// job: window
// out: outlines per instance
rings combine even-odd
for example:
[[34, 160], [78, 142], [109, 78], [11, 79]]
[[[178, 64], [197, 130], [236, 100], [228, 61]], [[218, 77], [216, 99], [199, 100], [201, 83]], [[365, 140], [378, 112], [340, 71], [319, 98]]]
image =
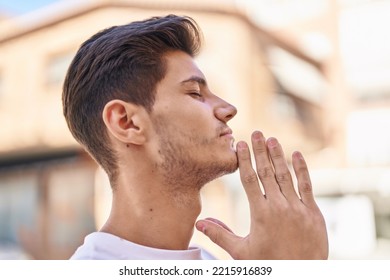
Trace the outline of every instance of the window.
[[270, 69], [282, 86], [288, 91], [300, 98], [305, 100], [314, 104], [321, 104], [327, 92], [327, 82], [325, 79], [323, 74], [311, 63], [300, 58], [285, 50], [276, 46], [271, 46], [267, 51], [268, 59], [270, 63]]
[[86, 234], [95, 230], [93, 206], [94, 200], [94, 183], [96, 164], [80, 155], [78, 150], [44, 150], [33, 153], [27, 151], [21, 156], [8, 154], [0, 158], [0, 259], [47, 259], [51, 258], [60, 259], [67, 259], [72, 254]]
[[4, 173], [0, 173], [0, 259], [23, 259], [28, 258], [27, 254], [20, 246], [20, 241], [19, 237], [21, 231], [35, 226], [36, 214], [35, 214], [39, 208], [38, 185], [38, 175], [31, 172], [25, 172], [23, 175], [17, 174], [13, 176], [4, 175]]
[[47, 69], [47, 85], [50, 86], [55, 86], [62, 85], [64, 79], [68, 68], [72, 59], [74, 54], [70, 52], [66, 52], [68, 53], [64, 53], [57, 55], [53, 56], [49, 59]]

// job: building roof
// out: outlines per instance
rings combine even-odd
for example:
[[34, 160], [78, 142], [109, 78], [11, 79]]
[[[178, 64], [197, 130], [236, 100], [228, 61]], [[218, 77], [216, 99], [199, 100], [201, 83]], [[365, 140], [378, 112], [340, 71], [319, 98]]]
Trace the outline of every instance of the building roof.
[[29, 13], [20, 16], [14, 17], [4, 21], [0, 21], [0, 44], [4, 42], [9, 41], [50, 26], [91, 12], [97, 10], [107, 8], [139, 8], [160, 10], [165, 10], [171, 12], [187, 10], [191, 12], [214, 13], [230, 15], [240, 18], [249, 24], [257, 34], [260, 37], [265, 41], [277, 45], [282, 48], [320, 69], [322, 66], [320, 62], [307, 55], [298, 48], [292, 44], [263, 28], [255, 23], [239, 8], [234, 0], [215, 0], [211, 1], [207, 0], [186, 1], [176, 0], [166, 0], [162, 1], [158, 0], [85, 0], [81, 1], [77, 0], [62, 0]]
[[92, 11], [104, 8], [124, 8], [129, 7], [172, 11], [179, 10], [184, 10], [214, 13], [238, 13], [233, 1], [209, 1], [203, 0], [191, 1], [169, 0], [162, 1], [154, 0], [86, 0], [81, 1], [73, 0], [63, 0], [51, 4], [26, 14], [10, 18], [8, 20], [0, 22], [0, 42], [23, 36], [23, 35], [46, 27], [68, 19], [76, 17]]

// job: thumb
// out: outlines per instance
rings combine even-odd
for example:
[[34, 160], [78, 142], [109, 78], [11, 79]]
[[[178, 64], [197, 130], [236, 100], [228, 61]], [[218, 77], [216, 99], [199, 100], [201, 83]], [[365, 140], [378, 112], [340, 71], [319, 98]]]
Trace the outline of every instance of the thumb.
[[219, 246], [231, 255], [233, 251], [235, 245], [237, 245], [237, 241], [241, 238], [236, 235], [225, 225], [221, 222], [215, 219], [208, 219], [203, 220], [199, 220], [196, 224], [196, 229], [206, 235], [213, 242]]

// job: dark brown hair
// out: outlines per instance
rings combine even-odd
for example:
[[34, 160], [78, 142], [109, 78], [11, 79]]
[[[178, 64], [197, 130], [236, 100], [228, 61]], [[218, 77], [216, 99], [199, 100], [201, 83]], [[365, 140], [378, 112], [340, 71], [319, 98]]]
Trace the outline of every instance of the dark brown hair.
[[197, 55], [201, 44], [199, 27], [192, 18], [173, 15], [162, 17], [155, 17], [142, 21], [137, 21], [126, 25], [110, 27], [96, 34], [82, 44], [70, 65], [64, 82], [62, 99], [63, 105], [63, 112], [69, 128], [75, 139], [81, 143], [91, 155], [103, 168], [107, 173], [113, 187], [117, 176], [117, 157], [111, 147], [106, 129], [102, 117], [102, 112], [106, 103], [114, 99], [118, 99], [145, 107], [150, 112], [154, 104], [156, 84], [164, 78], [166, 70], [164, 59], [164, 54], [172, 50], [178, 50], [183, 51], [192, 56]]

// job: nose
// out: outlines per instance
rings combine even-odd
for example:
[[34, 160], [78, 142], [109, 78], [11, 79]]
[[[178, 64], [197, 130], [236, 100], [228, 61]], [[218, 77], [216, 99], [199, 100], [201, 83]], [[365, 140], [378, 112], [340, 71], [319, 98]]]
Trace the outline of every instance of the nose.
[[235, 106], [232, 105], [221, 99], [220, 98], [220, 103], [216, 107], [214, 113], [217, 118], [221, 121], [225, 123], [226, 123], [230, 120], [237, 114], [237, 110]]

